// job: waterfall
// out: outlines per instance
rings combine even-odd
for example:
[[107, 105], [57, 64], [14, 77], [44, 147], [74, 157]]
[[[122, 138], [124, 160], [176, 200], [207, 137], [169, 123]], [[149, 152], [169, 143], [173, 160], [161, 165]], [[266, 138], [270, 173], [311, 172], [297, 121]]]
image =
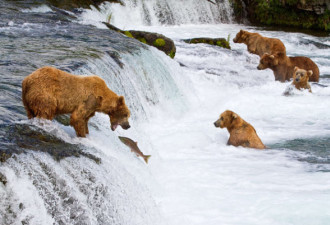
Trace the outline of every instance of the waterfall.
[[[130, 52], [119, 52], [115, 50], [110, 50], [100, 53], [99, 57], [85, 59], [85, 63], [79, 67], [67, 68], [72, 74], [83, 74], [87, 75], [96, 74], [104, 79], [110, 89], [123, 96], [132, 113], [130, 122], [133, 126], [129, 131], [110, 132], [109, 116], [98, 113], [90, 120], [89, 127], [93, 138], [80, 139], [76, 137], [73, 128], [54, 121], [24, 120], [17, 124], [4, 127], [10, 133], [0, 140], [5, 142], [10, 136], [14, 136], [15, 144], [13, 148], [26, 150], [29, 154], [20, 154], [8, 159], [6, 163], [0, 165], [1, 174], [5, 176], [8, 182], [6, 187], [0, 185], [0, 197], [2, 201], [0, 208], [0, 223], [5, 225], [16, 224], [109, 224], [117, 225], [146, 224], [162, 224], [160, 213], [152, 194], [155, 188], [155, 182], [143, 161], [138, 160], [117, 138], [118, 134], [128, 136], [138, 140], [144, 151], [152, 154], [153, 158], [157, 158], [157, 152], [153, 150], [148, 138], [141, 131], [140, 124], [145, 122], [157, 112], [156, 108], [162, 106], [161, 110], [173, 110], [176, 114], [185, 109], [184, 98], [180, 90], [181, 81], [176, 71], [180, 68], [179, 64], [174, 62], [162, 52], [143, 47]], [[48, 152], [65, 152], [73, 156], [80, 151], [84, 157], [64, 157], [58, 162], [54, 160], [54, 156], [32, 150]], [[38, 136], [43, 136], [43, 141], [38, 140]]]
[[85, 14], [85, 22], [90, 23], [95, 20], [102, 21], [106, 21], [110, 19], [110, 21], [113, 25], [118, 26], [123, 29], [133, 28], [140, 25], [169, 25], [192, 24], [208, 24], [229, 23], [233, 22], [231, 5], [228, 0], [213, 0], [214, 4], [206, 0], [166, 0], [168, 1], [160, 0], [125, 0], [123, 5], [118, 4], [104, 3], [100, 6], [100, 9], [93, 9], [91, 13], [89, 9]]

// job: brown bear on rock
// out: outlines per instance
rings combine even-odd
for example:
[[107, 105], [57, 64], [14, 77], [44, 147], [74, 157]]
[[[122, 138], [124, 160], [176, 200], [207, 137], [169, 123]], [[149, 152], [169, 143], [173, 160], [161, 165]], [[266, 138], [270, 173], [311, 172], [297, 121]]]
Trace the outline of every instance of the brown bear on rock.
[[98, 112], [102, 112], [110, 116], [111, 129], [114, 131], [119, 124], [124, 129], [130, 128], [128, 120], [130, 116], [130, 112], [125, 103], [123, 96], [120, 97], [108, 88], [104, 80], [96, 76], [80, 76], [71, 74], [52, 67], [44, 67], [35, 71], [24, 79], [22, 83], [22, 100], [29, 119], [36, 117], [51, 120], [57, 115], [62, 114], [71, 113], [70, 124], [75, 130], [78, 137], [84, 137], [89, 133], [88, 126], [88, 120]]
[[307, 70], [312, 70], [313, 74], [310, 78], [310, 81], [317, 82], [319, 81], [319, 69], [318, 67], [310, 58], [301, 56], [293, 57], [283, 56], [279, 56], [276, 54], [274, 55], [266, 53], [261, 57], [260, 62], [257, 68], [260, 70], [263, 70], [268, 68], [272, 70], [273, 70], [274, 75], [276, 80], [283, 82], [284, 82], [291, 79], [294, 72], [294, 70], [295, 66]]
[[265, 145], [261, 141], [252, 125], [243, 120], [240, 116], [233, 112], [229, 110], [227, 110], [221, 114], [219, 119], [215, 122], [214, 123], [215, 127], [226, 128], [227, 128], [228, 131], [230, 135], [229, 139], [227, 143], [228, 145], [248, 147], [251, 148], [261, 149], [265, 149]]
[[236, 36], [233, 40], [234, 43], [243, 43], [247, 45], [247, 48], [250, 53], [256, 54], [260, 56], [261, 58], [265, 53], [274, 54], [280, 54], [285, 55], [286, 53], [286, 49], [284, 45], [281, 40], [274, 38], [270, 38], [264, 37], [258, 33], [252, 33], [247, 31], [241, 30], [238, 32]]

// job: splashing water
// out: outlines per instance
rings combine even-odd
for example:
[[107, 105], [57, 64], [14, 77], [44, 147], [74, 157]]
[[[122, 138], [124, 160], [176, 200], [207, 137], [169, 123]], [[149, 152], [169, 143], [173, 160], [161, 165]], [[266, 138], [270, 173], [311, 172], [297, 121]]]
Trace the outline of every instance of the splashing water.
[[[101, 158], [101, 165], [85, 157], [69, 157], [56, 162], [50, 154], [38, 152], [17, 155], [1, 165], [0, 170], [8, 180], [6, 186], [0, 183], [0, 198], [4, 200], [0, 208], [0, 223], [5, 224], [18, 224], [23, 221], [32, 224], [239, 224], [326, 224], [329, 220], [330, 174], [329, 153], [330, 117], [328, 112], [330, 91], [328, 75], [330, 70], [329, 37], [315, 37], [298, 33], [259, 30], [254, 27], [245, 27], [233, 24], [161, 26], [162, 22], [155, 17], [147, 24], [144, 19], [134, 20], [136, 29], [158, 32], [174, 39], [177, 49], [175, 60], [156, 50], [109, 31], [77, 25], [72, 30], [64, 22], [51, 30], [54, 34], [50, 37], [37, 33], [40, 27], [32, 23], [22, 27], [22, 22], [9, 17], [13, 27], [6, 22], [1, 29], [6, 30], [3, 48], [6, 52], [10, 45], [5, 37], [31, 34], [21, 43], [17, 37], [15, 53], [7, 53], [16, 60], [9, 60], [0, 74], [15, 74], [5, 76], [8, 82], [3, 82], [2, 95], [6, 103], [13, 102], [12, 107], [1, 104], [1, 122], [7, 126], [17, 123], [14, 118], [19, 118], [21, 123], [40, 129], [67, 143], [66, 150], [77, 149]], [[131, 129], [110, 131], [109, 118], [102, 114], [98, 114], [90, 120], [90, 135], [85, 139], [76, 138], [73, 128], [56, 122], [26, 121], [19, 97], [19, 81], [33, 68], [54, 61], [62, 68], [76, 74], [96, 74], [102, 77], [111, 89], [124, 96], [132, 112]], [[263, 35], [280, 38], [285, 44], [289, 55], [304, 55], [312, 58], [320, 67], [322, 86], [312, 85], [313, 93], [297, 92], [288, 97], [282, 95], [289, 83], [275, 82], [271, 70], [257, 71], [259, 57], [248, 53], [245, 45], [231, 43], [232, 50], [206, 45], [190, 45], [180, 40], [195, 37], [233, 37], [241, 28], [259, 32]], [[270, 149], [263, 151], [226, 146], [228, 131], [214, 128], [213, 123], [222, 111], [230, 108], [255, 127], [259, 136]], [[143, 153], [152, 155], [148, 165], [132, 154], [116, 137], [124, 135], [136, 140]], [[42, 53], [44, 58], [31, 55], [30, 60], [36, 64], [31, 66], [29, 61], [20, 59], [30, 51], [37, 52], [44, 38], [48, 38], [48, 54]], [[82, 13], [79, 22], [84, 23], [90, 14], [99, 23], [107, 15], [101, 9], [101, 13], [93, 9]], [[135, 13], [161, 2], [155, 1], [136, 1]], [[114, 15], [114, 24], [122, 28], [128, 26]], [[22, 148], [1, 138], [3, 146], [11, 145]], [[133, 2], [126, 2], [126, 8], [132, 9]], [[176, 20], [175, 24], [194, 23]], [[59, 49], [58, 40], [64, 42]], [[22, 63], [10, 66], [14, 61]], [[105, 5], [101, 7], [121, 7]], [[123, 13], [124, 8], [116, 12]], [[156, 26], [144, 26], [149, 23]], [[46, 142], [50, 139], [40, 139]]]

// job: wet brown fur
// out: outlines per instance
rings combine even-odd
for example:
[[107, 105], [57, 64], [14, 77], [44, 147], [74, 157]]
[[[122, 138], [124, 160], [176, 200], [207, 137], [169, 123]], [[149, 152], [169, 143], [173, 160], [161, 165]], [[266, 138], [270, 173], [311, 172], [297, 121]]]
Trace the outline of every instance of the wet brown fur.
[[125, 130], [129, 128], [128, 120], [130, 112], [126, 105], [123, 97], [119, 96], [109, 89], [103, 79], [96, 76], [80, 76], [71, 74], [52, 67], [42, 67], [26, 77], [22, 83], [22, 100], [29, 119], [36, 117], [51, 120], [57, 115], [71, 113], [70, 124], [75, 129], [77, 136], [84, 137], [89, 133], [88, 126], [88, 120], [97, 112], [101, 112], [109, 115], [112, 129], [120, 124]]
[[247, 50], [251, 53], [259, 55], [261, 58], [265, 53], [274, 54], [281, 54], [285, 55], [286, 53], [286, 49], [282, 41], [276, 38], [270, 38], [264, 37], [258, 33], [252, 33], [247, 31], [241, 30], [237, 34], [235, 38], [233, 39], [234, 43], [243, 43], [247, 45]]
[[251, 148], [261, 149], [265, 149], [265, 146], [260, 139], [257, 134], [253, 126], [248, 123], [235, 113], [229, 110], [227, 110], [221, 114], [220, 117], [214, 124], [217, 127], [223, 128], [227, 128], [228, 131], [230, 135], [229, 139], [227, 143], [228, 145], [248, 147]]
[[307, 71], [303, 69], [296, 67], [295, 66], [293, 76], [293, 80], [292, 84], [299, 90], [304, 89], [308, 89], [310, 93], [311, 91], [311, 87], [308, 81], [310, 80], [308, 79], [312, 76], [313, 72], [312, 70]]
[[261, 70], [269, 68], [269, 69], [273, 70], [274, 75], [276, 80], [283, 82], [288, 81], [292, 78], [294, 71], [295, 66], [307, 70], [312, 70], [314, 74], [310, 77], [310, 81], [317, 82], [319, 81], [319, 69], [318, 67], [310, 58], [301, 56], [293, 57], [275, 55], [268, 54], [266, 53], [261, 57], [260, 62], [257, 68]]

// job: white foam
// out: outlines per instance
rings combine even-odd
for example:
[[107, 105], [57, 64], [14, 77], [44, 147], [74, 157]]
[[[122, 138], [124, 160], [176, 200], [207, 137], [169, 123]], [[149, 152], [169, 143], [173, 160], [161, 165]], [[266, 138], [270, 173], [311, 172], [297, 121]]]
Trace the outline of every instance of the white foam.
[[29, 13], [45, 13], [52, 12], [52, 10], [49, 6], [45, 5], [40, 5], [42, 6], [35, 7], [28, 9], [22, 9], [22, 12]]
[[182, 1], [172, 0], [164, 1], [160, 0], [152, 1], [147, 1], [137, 0], [139, 1], [126, 0], [124, 6], [119, 4], [114, 4], [106, 2], [100, 5], [98, 10], [94, 7], [84, 10], [81, 16], [80, 22], [87, 24], [91, 24], [100, 27], [105, 27], [98, 23], [108, 21], [109, 16], [111, 16], [110, 23], [122, 29], [134, 29], [140, 25], [159, 25], [166, 24], [164, 25], [185, 24], [203, 24], [207, 23], [214, 24], [222, 22], [232, 22], [232, 10], [229, 1], [225, 0], [220, 3], [212, 4], [207, 1], [191, 0]]

